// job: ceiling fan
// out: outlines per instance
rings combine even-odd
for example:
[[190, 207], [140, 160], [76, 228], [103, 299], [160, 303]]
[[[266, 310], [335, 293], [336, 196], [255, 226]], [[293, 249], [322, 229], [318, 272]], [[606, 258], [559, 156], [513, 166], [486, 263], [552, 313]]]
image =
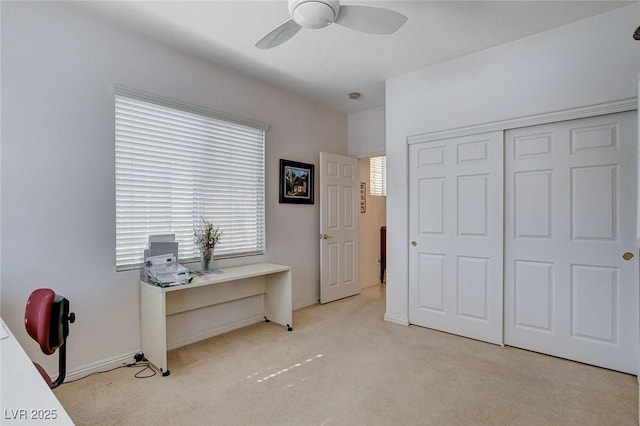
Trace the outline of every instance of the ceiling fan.
[[400, 28], [408, 18], [397, 12], [388, 9], [359, 5], [350, 5], [340, 6], [339, 0], [288, 0], [289, 13], [291, 18], [270, 32], [257, 42], [255, 46], [261, 49], [269, 49], [277, 46], [292, 38], [301, 28], [318, 29], [336, 23], [345, 27], [369, 34], [391, 34]]

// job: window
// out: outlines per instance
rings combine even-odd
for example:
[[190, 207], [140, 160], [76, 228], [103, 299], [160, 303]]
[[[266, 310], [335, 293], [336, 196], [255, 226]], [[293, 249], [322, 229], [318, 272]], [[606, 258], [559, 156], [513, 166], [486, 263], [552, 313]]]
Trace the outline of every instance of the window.
[[194, 242], [194, 228], [204, 219], [221, 228], [222, 236], [214, 252], [215, 257], [224, 257], [263, 254], [265, 249], [265, 167], [265, 137], [266, 125], [181, 104], [118, 86], [114, 88], [115, 104], [116, 196], [116, 270], [132, 269], [141, 266], [149, 235], [173, 233], [179, 243], [179, 257], [182, 262], [196, 259], [199, 254]]
[[375, 196], [386, 196], [386, 156], [381, 156], [379, 157], [374, 157], [370, 158], [370, 195]]

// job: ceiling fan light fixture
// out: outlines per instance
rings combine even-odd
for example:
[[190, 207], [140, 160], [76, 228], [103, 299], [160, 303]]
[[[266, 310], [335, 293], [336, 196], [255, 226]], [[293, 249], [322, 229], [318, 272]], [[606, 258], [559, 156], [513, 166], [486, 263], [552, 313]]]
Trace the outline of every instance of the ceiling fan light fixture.
[[347, 5], [340, 7], [340, 0], [288, 0], [288, 6], [290, 19], [281, 24], [261, 38], [255, 45], [259, 49], [270, 49], [280, 45], [290, 39], [302, 29], [319, 29], [335, 23], [343, 27], [370, 34], [392, 34], [406, 22], [407, 17], [397, 12], [387, 9], [361, 5]]
[[339, 8], [339, 3], [334, 1], [312, 1], [299, 0], [291, 2], [289, 7], [291, 18], [299, 25], [304, 28], [317, 29], [325, 27], [334, 22], [337, 17]]

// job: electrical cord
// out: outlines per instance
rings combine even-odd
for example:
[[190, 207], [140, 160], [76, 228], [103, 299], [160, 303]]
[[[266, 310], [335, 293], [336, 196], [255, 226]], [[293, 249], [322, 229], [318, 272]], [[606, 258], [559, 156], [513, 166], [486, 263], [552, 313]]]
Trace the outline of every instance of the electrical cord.
[[[154, 376], [157, 374], [156, 370], [152, 367], [150, 362], [149, 362], [145, 360], [144, 361], [136, 362], [126, 366], [129, 367], [140, 367], [144, 366], [144, 368], [135, 373], [134, 376], [135, 378], [142, 379], [149, 378]], [[149, 370], [150, 372], [144, 375], [141, 374], [146, 371]]]

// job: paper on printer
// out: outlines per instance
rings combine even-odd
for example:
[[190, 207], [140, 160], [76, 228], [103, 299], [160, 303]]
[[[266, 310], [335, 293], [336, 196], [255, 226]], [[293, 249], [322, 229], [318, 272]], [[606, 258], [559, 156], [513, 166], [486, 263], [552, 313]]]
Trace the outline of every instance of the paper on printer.
[[177, 262], [174, 256], [169, 254], [170, 255], [151, 256], [145, 259], [145, 266], [148, 280], [155, 283], [163, 285], [174, 284], [183, 284], [189, 282], [190, 278], [189, 270]]

